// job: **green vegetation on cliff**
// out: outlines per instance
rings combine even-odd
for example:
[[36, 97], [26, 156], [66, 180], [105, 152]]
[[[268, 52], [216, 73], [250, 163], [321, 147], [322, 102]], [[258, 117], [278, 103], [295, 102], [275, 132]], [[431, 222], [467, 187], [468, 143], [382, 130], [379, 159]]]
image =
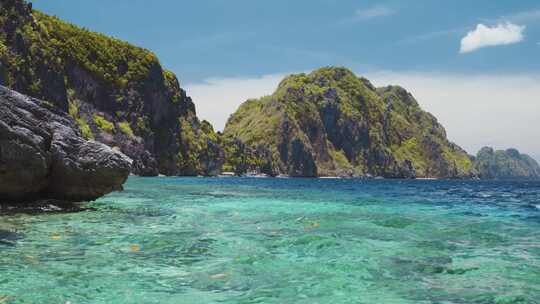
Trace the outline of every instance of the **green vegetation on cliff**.
[[98, 114], [93, 114], [93, 118], [94, 122], [100, 130], [102, 130], [109, 133], [113, 133], [115, 129], [115, 128], [114, 124], [102, 116]]
[[55, 17], [47, 15], [35, 10], [31, 10], [30, 6], [22, 1], [10, 0], [5, 0], [1, 2], [2, 10], [0, 17], [0, 25], [3, 29], [0, 33], [0, 56], [8, 69], [8, 75], [6, 83], [16, 87], [21, 80], [15, 75], [9, 75], [15, 72], [20, 72], [22, 77], [33, 93], [37, 94], [46, 89], [39, 76], [43, 69], [48, 69], [52, 72], [59, 73], [66, 64], [75, 65], [89, 72], [99, 80], [106, 82], [112, 87], [123, 88], [130, 82], [144, 80], [152, 66], [159, 64], [157, 57], [150, 51], [136, 47], [126, 42], [84, 29], [65, 22]]
[[466, 177], [474, 175], [472, 161], [463, 150], [448, 140], [444, 129], [432, 115], [422, 110], [411, 94], [399, 87], [394, 86], [376, 89], [367, 79], [358, 77], [345, 68], [328, 67], [317, 70], [309, 74], [292, 75], [284, 79], [272, 95], [256, 100], [250, 100], [241, 105], [228, 121], [224, 133], [226, 137], [238, 139], [251, 147], [264, 147], [271, 155], [268, 159], [272, 161], [272, 171], [278, 174], [288, 174], [294, 176], [322, 176], [326, 175], [357, 176], [372, 175], [390, 177]]
[[224, 159], [222, 147], [220, 146], [218, 136], [209, 122], [203, 121], [194, 127], [190, 125], [190, 121], [180, 117], [181, 128], [186, 130], [180, 140], [181, 147], [178, 156], [178, 165], [180, 169], [186, 175], [199, 175], [214, 176], [220, 174]]
[[219, 137], [222, 148], [223, 146], [225, 162], [222, 171], [225, 172], [232, 172], [239, 176], [248, 173], [262, 173], [271, 176], [277, 175], [272, 166], [272, 153], [262, 145], [254, 146], [249, 146], [237, 138], [233, 138], [229, 136], [222, 135]]
[[33, 14], [44, 35], [41, 37], [49, 42], [44, 44], [56, 62], [72, 61], [101, 79], [115, 86], [124, 87], [130, 82], [144, 79], [152, 66], [159, 63], [157, 58], [151, 51], [136, 47], [123, 41], [116, 39], [75, 26], [62, 21], [56, 17], [49, 16], [34, 10]]
[[[120, 149], [134, 160], [134, 173], [144, 175], [187, 175], [215, 173], [220, 169], [206, 166], [215, 164], [207, 160], [206, 146], [217, 146], [217, 135], [212, 131], [198, 129], [205, 125], [198, 120], [193, 102], [181, 88], [175, 74], [162, 68], [156, 56], [148, 50], [134, 46], [126, 42], [84, 29], [32, 9], [31, 5], [22, 0], [0, 0], [0, 83], [22, 93], [48, 101], [75, 118], [84, 137], [97, 140]], [[205, 139], [201, 139], [202, 134], [207, 135]], [[216, 160], [218, 166], [223, 160]]]
[[488, 147], [484, 147], [477, 154], [475, 162], [475, 166], [481, 178], [488, 179], [540, 179], [540, 166], [535, 160], [526, 154], [521, 154], [517, 149], [498, 150], [496, 151], [492, 148]]

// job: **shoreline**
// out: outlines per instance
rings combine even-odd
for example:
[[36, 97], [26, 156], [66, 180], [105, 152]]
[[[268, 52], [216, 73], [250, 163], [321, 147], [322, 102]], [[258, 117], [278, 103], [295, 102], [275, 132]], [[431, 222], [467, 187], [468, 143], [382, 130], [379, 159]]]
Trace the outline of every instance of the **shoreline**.
[[275, 176], [265, 175], [234, 175], [222, 174], [209, 176], [197, 175], [175, 175], [169, 176], [160, 174], [156, 176], [143, 176], [132, 174], [130, 174], [130, 177], [150, 178], [176, 178], [174, 177], [183, 178], [242, 178], [265, 179], [265, 178], [272, 179], [321, 179], [325, 180], [340, 179], [363, 180], [415, 180], [426, 181], [449, 180], [476, 181], [482, 180], [485, 181], [540, 181], [540, 179], [521, 179], [517, 178], [511, 179], [493, 179], [474, 177], [427, 177], [405, 178], [384, 177], [378, 176], [299, 176], [279, 175]]

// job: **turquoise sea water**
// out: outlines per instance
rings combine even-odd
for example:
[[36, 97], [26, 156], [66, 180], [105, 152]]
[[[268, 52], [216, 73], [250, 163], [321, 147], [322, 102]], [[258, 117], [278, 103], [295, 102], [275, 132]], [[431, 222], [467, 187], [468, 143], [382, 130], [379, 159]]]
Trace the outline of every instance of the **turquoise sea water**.
[[0, 303], [310, 303], [540, 303], [540, 183], [522, 182], [355, 180], [204, 178], [129, 178], [125, 192], [113, 194], [88, 205], [96, 210], [70, 214], [14, 215], [0, 217]]

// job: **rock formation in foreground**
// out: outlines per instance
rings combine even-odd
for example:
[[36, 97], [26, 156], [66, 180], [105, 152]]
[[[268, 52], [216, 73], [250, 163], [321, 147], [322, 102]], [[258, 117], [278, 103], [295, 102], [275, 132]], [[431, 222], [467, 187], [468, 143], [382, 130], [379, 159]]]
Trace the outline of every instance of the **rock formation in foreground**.
[[[367, 79], [358, 77], [345, 68], [323, 68], [308, 74], [291, 75], [282, 81], [274, 94], [260, 99], [247, 101], [230, 117], [224, 131], [224, 138], [230, 142], [238, 140], [246, 146], [239, 145], [235, 147], [250, 151], [252, 156], [247, 166], [271, 175], [284, 174], [292, 176], [381, 176], [391, 178], [433, 177], [440, 178], [466, 178], [474, 175], [472, 161], [465, 151], [447, 139], [445, 130], [434, 116], [422, 110], [413, 96], [401, 87], [394, 86], [375, 88]], [[236, 172], [235, 164], [239, 163], [246, 167], [236, 149], [226, 150], [226, 165]]]
[[67, 201], [82, 201], [93, 200], [113, 191], [121, 189], [129, 174], [131, 167], [131, 160], [121, 153], [117, 152], [105, 145], [97, 142], [83, 140], [74, 120], [49, 103], [28, 97], [0, 86], [0, 203], [24, 202], [46, 198]]
[[526, 154], [521, 154], [517, 149], [497, 150], [496, 151], [490, 147], [483, 147], [478, 153], [475, 160], [475, 166], [480, 178], [485, 179], [540, 179], [540, 166], [535, 160]]
[[119, 40], [72, 25], [52, 16], [47, 15], [33, 9], [30, 4], [22, 0], [0, 0], [0, 83], [16, 91], [51, 103], [74, 118], [83, 136], [87, 139], [93, 139], [120, 150], [134, 161], [132, 173], [145, 176], [168, 175], [218, 175], [223, 161], [223, 153], [216, 141], [216, 135], [212, 128], [197, 118], [194, 103], [181, 88], [176, 76], [162, 67], [156, 55], [149, 51]]

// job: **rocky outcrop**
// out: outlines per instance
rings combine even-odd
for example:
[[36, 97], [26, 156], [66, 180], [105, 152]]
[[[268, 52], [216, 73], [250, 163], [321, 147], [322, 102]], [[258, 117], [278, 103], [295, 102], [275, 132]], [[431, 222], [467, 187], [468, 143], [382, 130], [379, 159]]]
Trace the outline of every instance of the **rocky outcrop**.
[[[402, 88], [395, 86], [376, 89], [367, 79], [358, 77], [345, 68], [323, 68], [308, 74], [292, 75], [283, 80], [274, 94], [260, 99], [247, 101], [231, 116], [224, 131], [224, 137], [240, 140], [249, 147], [269, 150], [273, 174], [285, 174], [293, 176], [380, 176], [392, 178], [433, 177], [444, 178], [461, 178], [473, 176], [474, 172], [471, 159], [463, 149], [448, 141], [445, 130], [432, 115], [422, 110], [412, 95]], [[259, 163], [268, 163], [259, 157]]]
[[162, 67], [157, 57], [151, 52], [122, 41], [69, 24], [59, 19], [34, 10], [24, 0], [0, 0], [0, 83], [19, 92], [51, 103], [74, 118], [84, 138], [99, 141], [111, 147], [119, 149], [134, 160], [133, 173], [142, 176], [171, 175], [212, 175], [219, 171], [221, 148], [215, 140], [216, 136], [212, 129], [210, 134], [203, 130], [204, 125], [197, 117], [194, 103], [181, 88], [176, 76]]
[[480, 177], [484, 179], [540, 179], [540, 166], [535, 160], [526, 154], [522, 154], [516, 149], [499, 150], [495, 151], [492, 147], [483, 147], [478, 153], [474, 163]]
[[98, 142], [84, 140], [78, 130], [75, 121], [52, 104], [28, 97], [0, 86], [0, 202], [18, 202], [44, 198], [68, 201], [82, 201], [93, 200], [113, 191], [121, 189], [129, 174], [131, 167], [131, 160], [124, 155]]
[[252, 147], [247, 145], [239, 139], [225, 136], [220, 133], [220, 143], [224, 150], [224, 163], [222, 167], [222, 172], [231, 172], [239, 176], [249, 173], [264, 174], [270, 176], [275, 176], [279, 174], [274, 171], [272, 153], [268, 148], [263, 145], [259, 145]]

